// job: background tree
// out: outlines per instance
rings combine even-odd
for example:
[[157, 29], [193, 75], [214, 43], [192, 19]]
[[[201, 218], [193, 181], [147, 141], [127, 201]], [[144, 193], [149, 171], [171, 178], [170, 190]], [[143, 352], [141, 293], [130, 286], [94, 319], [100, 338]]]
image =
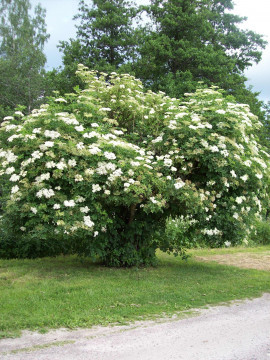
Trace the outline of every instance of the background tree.
[[[244, 70], [261, 59], [261, 52], [266, 44], [262, 36], [252, 31], [243, 30], [239, 28], [245, 18], [232, 14], [233, 6], [232, 0], [151, 0], [151, 5], [138, 7], [128, 0], [117, 0], [107, 1], [95, 0], [89, 5], [87, 0], [81, 0], [79, 4], [78, 13], [75, 17], [79, 22], [76, 40], [71, 38], [69, 42], [61, 42], [60, 48], [63, 53], [63, 69], [50, 72], [47, 77], [51, 88], [55, 88], [62, 93], [69, 92], [77, 85], [83, 86], [75, 76], [77, 64], [82, 63], [92, 69], [108, 72], [114, 71], [122, 73], [128, 72], [141, 79], [144, 85], [154, 91], [161, 90], [174, 97], [181, 97], [186, 92], [195, 91], [199, 80], [208, 86], [214, 84], [226, 90], [228, 94], [234, 95], [237, 101], [249, 104], [253, 112], [263, 121], [262, 102], [258, 100], [258, 93], [254, 93], [251, 88], [246, 88]], [[144, 11], [148, 16], [148, 23], [141, 22], [139, 16]], [[138, 20], [137, 27], [134, 21]]]
[[135, 30], [135, 21], [138, 11], [132, 2], [128, 0], [92, 0], [90, 6], [89, 1], [80, 0], [79, 4], [78, 13], [74, 18], [80, 21], [77, 27], [77, 37], [67, 42], [62, 41], [59, 47], [63, 54], [63, 60], [64, 68], [59, 72], [53, 72], [49, 74], [50, 79], [57, 84], [57, 89], [63, 92], [72, 90], [74, 86], [78, 84], [78, 78], [74, 75], [78, 64], [81, 63], [92, 69], [105, 72], [118, 71], [120, 68], [128, 71], [127, 64], [134, 61], [136, 50], [138, 31]]
[[44, 45], [49, 36], [46, 32], [45, 17], [45, 11], [39, 4], [35, 9], [34, 16], [30, 16], [31, 5], [29, 0], [2, 0], [0, 7], [0, 105], [0, 116], [1, 118], [8, 113], [9, 109], [13, 109], [20, 105], [24, 105], [29, 113], [39, 102], [44, 93], [44, 67], [46, 60], [43, 50]]
[[270, 101], [266, 102], [268, 103], [264, 103], [263, 108], [264, 116], [262, 121], [263, 125], [259, 134], [261, 144], [262, 144], [269, 149], [270, 145]]
[[186, 92], [194, 91], [200, 80], [208, 85], [214, 84], [224, 89], [230, 94], [234, 95], [238, 101], [247, 103], [247, 98], [253, 112], [261, 116], [260, 108], [262, 104], [257, 100], [257, 94], [246, 88], [245, 83], [244, 71], [254, 63], [258, 63], [261, 58], [261, 50], [267, 45], [262, 36], [250, 31], [243, 30], [238, 27], [246, 18], [237, 16], [229, 12], [233, 7], [233, 2], [229, 0], [151, 0], [151, 5], [142, 7], [150, 15], [151, 22], [146, 26], [147, 32], [139, 50], [140, 58], [134, 65], [135, 75], [141, 79], [148, 87], [155, 91], [160, 90], [164, 91], [171, 96], [180, 97]]

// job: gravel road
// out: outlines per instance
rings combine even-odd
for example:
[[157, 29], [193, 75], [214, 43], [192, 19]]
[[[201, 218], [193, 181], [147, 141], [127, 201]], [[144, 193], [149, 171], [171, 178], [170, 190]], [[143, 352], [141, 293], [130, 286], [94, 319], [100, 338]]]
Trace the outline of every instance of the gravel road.
[[240, 302], [235, 302], [229, 306], [218, 306], [203, 310], [196, 310], [194, 316], [180, 320], [158, 322], [149, 322], [137, 323], [130, 326], [102, 327], [72, 331], [62, 329], [45, 334], [31, 333], [24, 333], [22, 337], [17, 339], [5, 339], [0, 341], [0, 360], [7, 360], [120, 360], [270, 360], [270, 294], [265, 294], [260, 298]]

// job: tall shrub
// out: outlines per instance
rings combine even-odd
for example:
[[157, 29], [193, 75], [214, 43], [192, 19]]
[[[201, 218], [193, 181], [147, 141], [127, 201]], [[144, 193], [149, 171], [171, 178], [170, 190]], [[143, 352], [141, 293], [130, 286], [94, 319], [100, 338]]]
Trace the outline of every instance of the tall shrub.
[[78, 73], [86, 88], [60, 98], [51, 98], [49, 102], [26, 116], [18, 112], [12, 117], [6, 117], [1, 129], [0, 172], [4, 203], [4, 213], [1, 226], [0, 255], [4, 257], [31, 257], [72, 253], [99, 258], [108, 265], [118, 265], [150, 264], [154, 262], [156, 248], [183, 253], [183, 244], [165, 236], [166, 218], [180, 216], [190, 218], [189, 236], [205, 237], [210, 245], [222, 245], [226, 241], [236, 243], [244, 238], [254, 218], [259, 217], [263, 209], [269, 178], [267, 167], [269, 156], [256, 141], [254, 132], [260, 125], [256, 117], [250, 113], [248, 106], [236, 104], [232, 99], [223, 97], [222, 91], [211, 88], [197, 90], [195, 94], [186, 94], [186, 102], [171, 98], [162, 93], [144, 92], [141, 82], [130, 75], [102, 74], [99, 78], [96, 73], [80, 64]]

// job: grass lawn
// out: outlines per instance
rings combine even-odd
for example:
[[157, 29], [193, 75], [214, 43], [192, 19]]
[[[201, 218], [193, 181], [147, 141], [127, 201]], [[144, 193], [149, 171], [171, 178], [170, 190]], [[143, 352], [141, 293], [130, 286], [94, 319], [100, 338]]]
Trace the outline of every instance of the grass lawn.
[[[66, 257], [48, 258], [33, 260], [0, 260], [0, 337], [18, 336], [21, 330], [26, 329], [44, 331], [51, 328], [68, 327], [66, 328], [89, 327], [96, 325], [105, 325], [111, 323], [125, 323], [129, 321], [153, 318], [157, 316], [170, 315], [177, 312], [220, 302], [259, 296], [264, 292], [270, 292], [270, 272], [238, 268], [211, 263], [200, 263], [191, 258], [187, 262], [166, 254], [158, 253], [160, 264], [156, 268], [128, 269], [120, 269], [106, 268], [100, 265], [80, 261], [77, 257]], [[265, 247], [248, 249], [196, 250], [191, 253], [198, 255], [205, 255], [217, 252], [249, 252], [258, 253], [270, 250], [270, 245]]]

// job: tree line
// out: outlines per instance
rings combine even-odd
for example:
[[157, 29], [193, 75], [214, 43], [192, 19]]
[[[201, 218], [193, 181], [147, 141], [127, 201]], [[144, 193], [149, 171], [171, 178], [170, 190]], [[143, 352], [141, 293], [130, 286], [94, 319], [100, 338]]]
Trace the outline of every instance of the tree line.
[[59, 42], [59, 48], [63, 55], [63, 64], [60, 68], [45, 72], [45, 62], [44, 45], [50, 36], [46, 33], [45, 10], [39, 4], [31, 15], [31, 0], [1, 0], [0, 9], [0, 118], [6, 116], [19, 106], [27, 113], [44, 102], [55, 90], [62, 94], [73, 91], [74, 87], [83, 85], [75, 74], [78, 64], [81, 63], [100, 72], [129, 73], [140, 79], [146, 88], [155, 91], [162, 91], [172, 97], [181, 98], [185, 93], [195, 91], [198, 87], [214, 85], [224, 89], [225, 93], [231, 95], [239, 102], [249, 104], [251, 111], [259, 117], [266, 125], [262, 141], [267, 142], [269, 106], [260, 101], [256, 92], [246, 86], [244, 71], [253, 64], [259, 62], [266, 44], [263, 36], [250, 30], [244, 30], [240, 27], [246, 18], [233, 14], [233, 0], [151, 0], [149, 5], [140, 5], [129, 0], [79, 0], [78, 13], [73, 17], [78, 21], [76, 38]]

